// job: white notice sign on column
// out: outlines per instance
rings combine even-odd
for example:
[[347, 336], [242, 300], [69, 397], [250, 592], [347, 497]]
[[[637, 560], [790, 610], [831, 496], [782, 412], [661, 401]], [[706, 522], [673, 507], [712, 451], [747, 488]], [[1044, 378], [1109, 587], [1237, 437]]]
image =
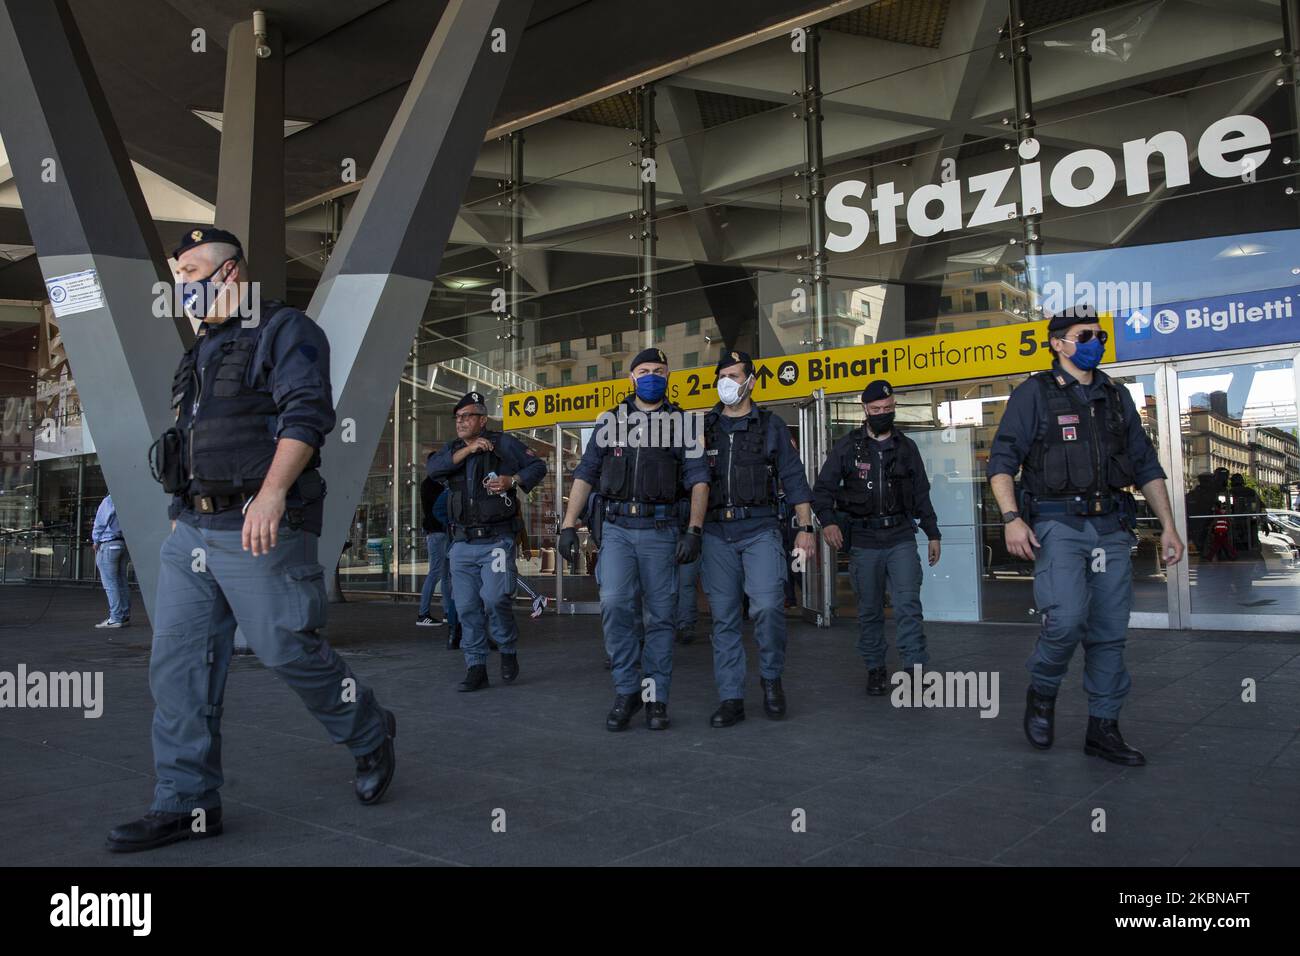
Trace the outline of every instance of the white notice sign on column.
[[103, 307], [103, 295], [96, 270], [92, 269], [45, 280], [50, 301], [57, 318]]

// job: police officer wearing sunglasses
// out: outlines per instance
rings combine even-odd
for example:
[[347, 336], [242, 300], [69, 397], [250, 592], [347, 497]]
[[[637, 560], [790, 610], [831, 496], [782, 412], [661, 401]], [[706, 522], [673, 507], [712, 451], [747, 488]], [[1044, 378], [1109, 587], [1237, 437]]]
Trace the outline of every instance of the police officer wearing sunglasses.
[[[1123, 740], [1117, 718], [1131, 683], [1123, 660], [1132, 597], [1131, 550], [1137, 516], [1129, 488], [1136, 485], [1162, 524], [1161, 549], [1167, 564], [1179, 561], [1184, 547], [1174, 528], [1164, 474], [1130, 394], [1099, 369], [1108, 337], [1091, 310], [1080, 307], [1051, 318], [1048, 328], [1054, 359], [1051, 369], [1031, 376], [1012, 392], [990, 452], [988, 475], [1004, 521], [1006, 546], [1011, 555], [1035, 562], [1034, 597], [1042, 628], [1027, 666], [1030, 676], [1023, 730], [1032, 746], [1045, 750], [1053, 745], [1055, 700], [1075, 647], [1082, 642], [1085, 656], [1084, 687], [1090, 701], [1084, 752], [1126, 766], [1143, 766], [1146, 758]], [[1019, 470], [1021, 487], [1018, 493], [1013, 478]]]

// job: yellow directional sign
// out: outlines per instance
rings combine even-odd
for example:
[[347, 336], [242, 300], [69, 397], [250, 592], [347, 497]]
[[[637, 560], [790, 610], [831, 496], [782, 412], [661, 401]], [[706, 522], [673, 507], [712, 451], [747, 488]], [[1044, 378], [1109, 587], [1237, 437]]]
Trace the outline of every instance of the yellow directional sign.
[[[1002, 326], [755, 360], [755, 400], [761, 402], [801, 399], [822, 388], [829, 394], [860, 391], [872, 380], [885, 377], [895, 388], [1032, 372], [1050, 367], [1046, 320]], [[570, 423], [589, 422], [627, 396], [631, 389], [628, 378], [505, 395], [503, 421], [506, 430]], [[685, 409], [709, 408], [717, 402], [713, 365], [671, 372], [667, 397]], [[1113, 322], [1109, 315], [1099, 321], [1110, 334], [1106, 358], [1114, 360]]]

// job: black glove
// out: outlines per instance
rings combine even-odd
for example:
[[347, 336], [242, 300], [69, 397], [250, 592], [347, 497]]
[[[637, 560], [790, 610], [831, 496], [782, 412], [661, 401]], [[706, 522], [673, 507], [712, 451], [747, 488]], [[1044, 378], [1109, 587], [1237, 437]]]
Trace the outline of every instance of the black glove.
[[702, 537], [699, 531], [689, 530], [679, 535], [676, 551], [676, 560], [678, 564], [687, 564], [695, 562], [700, 556], [701, 551]]
[[578, 533], [574, 527], [561, 529], [558, 539], [557, 549], [562, 557], [574, 568], [577, 564], [579, 548]]

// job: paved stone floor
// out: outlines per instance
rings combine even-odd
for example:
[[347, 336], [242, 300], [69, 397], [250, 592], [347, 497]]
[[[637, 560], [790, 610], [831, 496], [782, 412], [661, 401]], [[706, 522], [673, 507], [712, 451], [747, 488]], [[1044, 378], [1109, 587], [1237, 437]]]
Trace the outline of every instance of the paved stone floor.
[[[987, 720], [975, 710], [894, 708], [888, 698], [868, 698], [847, 623], [825, 631], [792, 621], [786, 682], [792, 710], [786, 722], [768, 722], [761, 713], [751, 642], [748, 720], [725, 731], [707, 726], [715, 702], [707, 640], [678, 650], [668, 733], [650, 733], [639, 718], [626, 734], [602, 729], [612, 694], [594, 617], [521, 619], [521, 674], [516, 685], [502, 686], [494, 658], [490, 691], [455, 694], [464, 660], [444, 647], [445, 629], [416, 629], [413, 605], [378, 602], [331, 607], [329, 637], [398, 717], [398, 774], [384, 803], [362, 808], [351, 795], [352, 758], [331, 744], [291, 691], [253, 658], [237, 658], [224, 702], [225, 834], [217, 839], [121, 857], [101, 849], [105, 830], [144, 811], [151, 795], [149, 631], [136, 594], [136, 626], [110, 633], [90, 627], [105, 614], [102, 595], [94, 590], [0, 587], [0, 671], [103, 671], [105, 706], [98, 720], [67, 710], [0, 709], [0, 865], [140, 865], [797, 864], [820, 865], [1294, 865], [1300, 856], [1300, 636], [1143, 631], [1131, 634], [1128, 655], [1134, 686], [1121, 726], [1151, 763], [1130, 771], [1082, 754], [1086, 710], [1078, 658], [1062, 693], [1055, 750], [1034, 753], [1021, 736], [1024, 666], [1035, 632], [1026, 626], [929, 625], [932, 668], [998, 672], [1001, 712]], [[1257, 681], [1257, 703], [1240, 700], [1245, 677]], [[1093, 832], [1097, 809], [1105, 810], [1105, 832]], [[793, 832], [799, 810], [807, 832]]]

